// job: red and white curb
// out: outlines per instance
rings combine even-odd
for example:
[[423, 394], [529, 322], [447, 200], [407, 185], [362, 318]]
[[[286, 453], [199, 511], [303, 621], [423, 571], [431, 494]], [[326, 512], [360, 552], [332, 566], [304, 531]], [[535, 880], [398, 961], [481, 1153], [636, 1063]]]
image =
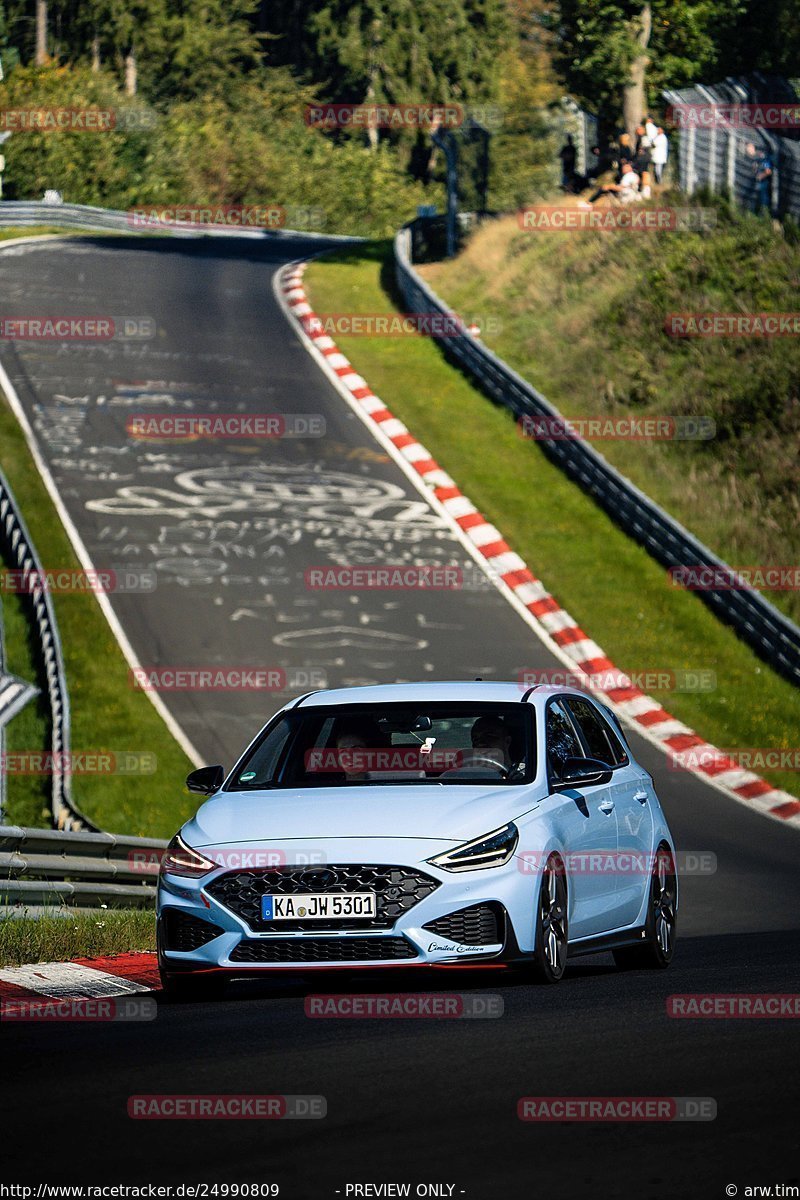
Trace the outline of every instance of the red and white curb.
[[446, 518], [471, 556], [481, 563], [502, 592], [555, 655], [573, 671], [596, 677], [611, 672], [620, 685], [600, 692], [627, 724], [667, 754], [692, 753], [695, 758], [710, 761], [685, 768], [718, 790], [765, 815], [800, 827], [800, 801], [752, 772], [740, 767], [637, 687], [616, 668], [601, 648], [583, 631], [507, 543], [499, 530], [489, 523], [402, 422], [397, 420], [323, 329], [306, 296], [302, 281], [307, 262], [291, 264], [276, 276], [276, 295], [285, 311], [295, 318], [305, 344], [343, 395], [436, 510]]
[[0, 1021], [13, 1018], [25, 1011], [54, 1002], [113, 999], [139, 994], [147, 994], [161, 987], [155, 954], [143, 952], [61, 962], [30, 964], [12, 967], [0, 967]]

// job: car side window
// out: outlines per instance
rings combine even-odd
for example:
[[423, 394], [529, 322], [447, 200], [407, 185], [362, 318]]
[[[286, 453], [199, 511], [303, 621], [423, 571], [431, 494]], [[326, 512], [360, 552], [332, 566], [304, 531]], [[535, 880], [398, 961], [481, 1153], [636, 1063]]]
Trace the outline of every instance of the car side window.
[[627, 761], [627, 756], [618, 738], [604, 718], [589, 701], [576, 697], [570, 697], [565, 701], [579, 727], [588, 748], [590, 757], [594, 757], [614, 766], [621, 765]]
[[583, 749], [576, 735], [569, 716], [562, 705], [561, 701], [555, 700], [549, 704], [546, 716], [546, 740], [549, 765], [556, 777], [560, 777], [566, 760], [571, 757], [585, 757]]
[[289, 720], [283, 718], [273, 727], [250, 758], [236, 779], [236, 783], [251, 788], [263, 787], [273, 782], [278, 764], [288, 740], [292, 728]]

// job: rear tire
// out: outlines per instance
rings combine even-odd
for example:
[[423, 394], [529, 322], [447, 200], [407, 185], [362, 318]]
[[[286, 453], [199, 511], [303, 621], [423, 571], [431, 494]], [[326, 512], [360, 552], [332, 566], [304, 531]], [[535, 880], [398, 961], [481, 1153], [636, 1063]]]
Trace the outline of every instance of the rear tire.
[[531, 975], [537, 982], [545, 984], [557, 984], [563, 976], [566, 966], [568, 950], [568, 898], [564, 864], [556, 853], [549, 857], [543, 872], [537, 908], [534, 955], [531, 965]]
[[649, 891], [647, 917], [645, 927], [646, 935], [640, 944], [615, 950], [613, 954], [616, 965], [623, 969], [664, 969], [669, 966], [674, 954], [676, 939], [677, 909], [677, 882], [674, 858], [668, 846], [662, 842], [656, 853]]

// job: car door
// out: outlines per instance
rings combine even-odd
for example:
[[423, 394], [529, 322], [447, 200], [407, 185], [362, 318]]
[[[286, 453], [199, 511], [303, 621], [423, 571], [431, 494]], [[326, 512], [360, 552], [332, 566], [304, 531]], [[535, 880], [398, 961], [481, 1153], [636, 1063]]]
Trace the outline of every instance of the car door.
[[616, 855], [618, 842], [615, 805], [607, 785], [573, 786], [560, 785], [560, 771], [568, 757], [587, 757], [584, 745], [563, 697], [554, 697], [548, 702], [545, 713], [545, 734], [552, 824], [565, 845], [569, 896], [569, 935], [572, 940], [603, 933], [612, 928], [616, 894], [614, 872], [602, 868]]
[[631, 760], [620, 731], [615, 730], [613, 721], [592, 698], [569, 696], [565, 702], [577, 726], [589, 756], [607, 761], [614, 769], [608, 792], [615, 806], [618, 844], [613, 911], [613, 924], [616, 929], [636, 922], [649, 883], [651, 866], [650, 857], [654, 825], [652, 810], [652, 782], [646, 772]]

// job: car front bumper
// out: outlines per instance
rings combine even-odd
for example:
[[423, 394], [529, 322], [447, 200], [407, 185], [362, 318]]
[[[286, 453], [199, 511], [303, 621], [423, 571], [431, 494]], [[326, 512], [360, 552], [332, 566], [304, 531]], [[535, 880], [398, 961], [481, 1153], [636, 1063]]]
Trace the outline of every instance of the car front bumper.
[[[233, 974], [330, 969], [373, 969], [383, 967], [436, 966], [504, 960], [532, 950], [534, 933], [535, 882], [514, 857], [503, 867], [452, 873], [433, 867], [428, 858], [449, 848], [450, 844], [409, 841], [399, 856], [397, 841], [373, 840], [369, 846], [346, 839], [325, 847], [323, 869], [374, 865], [424, 873], [436, 886], [395, 919], [385, 918], [382, 928], [341, 928], [334, 922], [306, 922], [302, 928], [287, 929], [275, 922], [268, 930], [254, 917], [252, 904], [248, 916], [234, 910], [219, 883], [220, 878], [237, 874], [226, 866], [195, 880], [163, 874], [159, 883], [159, 962], [165, 973], [215, 970]], [[470, 909], [468, 919], [442, 920]], [[495, 913], [494, 927], [485, 912], [474, 914], [475, 908]], [[197, 922], [214, 927], [211, 937]], [[204, 937], [208, 939], [196, 947], [193, 942]]]

